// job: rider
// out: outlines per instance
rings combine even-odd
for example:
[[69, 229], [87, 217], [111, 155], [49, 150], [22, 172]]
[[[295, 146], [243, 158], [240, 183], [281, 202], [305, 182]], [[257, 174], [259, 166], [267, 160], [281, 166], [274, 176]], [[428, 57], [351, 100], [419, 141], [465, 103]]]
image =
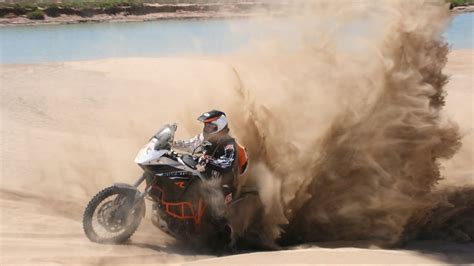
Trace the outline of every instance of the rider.
[[237, 184], [237, 177], [239, 172], [238, 153], [238, 147], [236, 141], [229, 134], [228, 120], [224, 112], [216, 110], [211, 110], [198, 117], [198, 120], [204, 123], [203, 132], [188, 140], [179, 140], [174, 143], [174, 148], [191, 152], [201, 145], [207, 140], [211, 145], [204, 145], [204, 154], [200, 159], [200, 163], [197, 168], [199, 171], [204, 173], [206, 177], [221, 177], [223, 186], [232, 190], [236, 188]]
[[[246, 149], [235, 141], [229, 134], [228, 120], [225, 113], [218, 110], [211, 110], [198, 117], [198, 120], [204, 123], [203, 132], [191, 139], [185, 140], [175, 141], [174, 147], [185, 151], [192, 152], [201, 146], [204, 150], [203, 156], [199, 159], [197, 170], [204, 174], [206, 179], [220, 178], [220, 183], [225, 201], [217, 200], [211, 200], [213, 204], [215, 223], [218, 227], [216, 230], [217, 238], [224, 241], [229, 241], [227, 247], [231, 248], [235, 244], [231, 227], [229, 225], [228, 218], [224, 206], [231, 203], [238, 193], [238, 176], [244, 173], [248, 165], [248, 158]], [[213, 190], [209, 191], [205, 190], [203, 192], [212, 194]]]

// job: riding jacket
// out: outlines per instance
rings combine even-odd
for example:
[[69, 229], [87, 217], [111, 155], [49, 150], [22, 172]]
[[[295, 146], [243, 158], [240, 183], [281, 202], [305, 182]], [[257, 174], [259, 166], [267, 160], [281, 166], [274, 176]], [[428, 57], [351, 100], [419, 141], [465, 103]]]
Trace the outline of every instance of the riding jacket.
[[[205, 155], [210, 156], [207, 164], [205, 173], [208, 178], [222, 177], [222, 183], [234, 187], [235, 185], [238, 170], [237, 155], [237, 142], [229, 135], [224, 135], [215, 142], [211, 142], [211, 146], [205, 146]], [[191, 153], [205, 141], [202, 133], [188, 140], [180, 140], [175, 142], [174, 147], [180, 150], [186, 151]]]

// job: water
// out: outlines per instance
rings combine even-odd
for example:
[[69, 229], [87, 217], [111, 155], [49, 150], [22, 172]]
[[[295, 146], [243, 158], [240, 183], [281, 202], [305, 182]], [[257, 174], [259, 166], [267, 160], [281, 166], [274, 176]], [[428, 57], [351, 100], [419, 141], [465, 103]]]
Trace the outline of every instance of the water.
[[452, 49], [470, 49], [474, 48], [474, 12], [468, 13], [462, 13], [456, 16], [453, 20], [448, 30], [444, 35], [445, 37], [451, 45]]
[[232, 51], [246, 42], [245, 36], [233, 36], [229, 31], [230, 24], [224, 20], [170, 20], [166, 21], [119, 23], [105, 23], [62, 25], [26, 26], [0, 28], [1, 58], [1, 63], [33, 63], [49, 61], [61, 61], [91, 59], [111, 57], [146, 56], [171, 56], [186, 53], [194, 54], [199, 53], [205, 54], [214, 53], [219, 54]]
[[[216, 55], [229, 53], [243, 47], [252, 40], [258, 38], [264, 32], [277, 30], [290, 40], [295, 31], [291, 31], [291, 26], [282, 22], [277, 25], [273, 24], [272, 28], [256, 27], [252, 20], [246, 19], [234, 20], [224, 19], [216, 20], [175, 20], [144, 22], [59, 25], [0, 27], [0, 63], [35, 63], [55, 61], [69, 61], [116, 57], [165, 56], [188, 55]], [[467, 13], [456, 16], [445, 35], [453, 49], [474, 48], [473, 31], [473, 13]]]

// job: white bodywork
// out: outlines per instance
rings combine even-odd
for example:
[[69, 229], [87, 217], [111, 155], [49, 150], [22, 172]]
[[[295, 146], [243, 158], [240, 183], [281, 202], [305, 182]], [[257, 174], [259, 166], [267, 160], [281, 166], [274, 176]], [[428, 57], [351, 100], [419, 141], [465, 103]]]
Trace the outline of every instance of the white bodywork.
[[138, 164], [143, 165], [148, 165], [157, 164], [159, 160], [162, 156], [168, 152], [168, 150], [155, 150], [154, 148], [157, 141], [157, 139], [156, 138], [152, 138], [145, 147], [140, 150], [137, 155], [134, 161]]
[[196, 173], [201, 177], [200, 173], [186, 165], [180, 157], [176, 158], [176, 160], [171, 159], [167, 157], [162, 156], [171, 152], [171, 150], [165, 149], [156, 149], [158, 144], [158, 147], [165, 147], [159, 144], [171, 143], [173, 142], [176, 125], [174, 124], [172, 125], [167, 125], [161, 129], [158, 133], [153, 136], [147, 144], [140, 150], [135, 158], [134, 162], [140, 165], [169, 165], [179, 169]]

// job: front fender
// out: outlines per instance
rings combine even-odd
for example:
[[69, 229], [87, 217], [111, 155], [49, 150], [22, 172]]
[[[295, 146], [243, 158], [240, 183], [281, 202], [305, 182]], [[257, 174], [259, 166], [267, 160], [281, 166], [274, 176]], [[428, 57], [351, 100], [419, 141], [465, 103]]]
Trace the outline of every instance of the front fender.
[[114, 183], [113, 186], [123, 189], [136, 192], [136, 193], [140, 193], [140, 191], [135, 187], [129, 184], [125, 183]]
[[[141, 192], [135, 187], [129, 184], [123, 183], [114, 183], [113, 186], [114, 186], [121, 189], [125, 190], [131, 193], [132, 194], [133, 192], [133, 194], [136, 199]], [[145, 217], [146, 212], [146, 208], [143, 208], [143, 211], [142, 216]], [[143, 199], [144, 198], [140, 199], [143, 203], [144, 205], [144, 201]]]

